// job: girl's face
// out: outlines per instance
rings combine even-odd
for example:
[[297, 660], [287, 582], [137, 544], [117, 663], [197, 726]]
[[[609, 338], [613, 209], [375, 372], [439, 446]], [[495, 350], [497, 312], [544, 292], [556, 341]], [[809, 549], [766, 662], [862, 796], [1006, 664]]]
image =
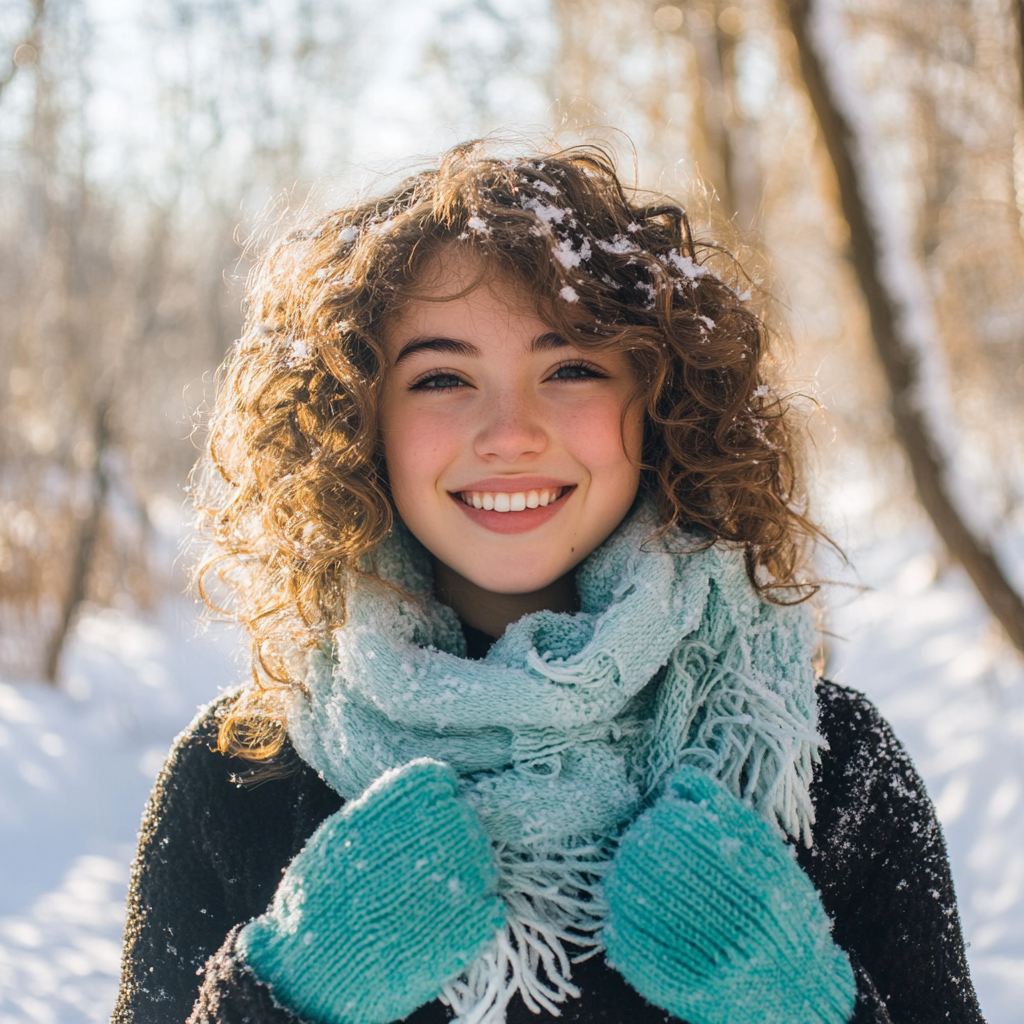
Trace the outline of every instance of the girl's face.
[[[386, 324], [384, 342], [388, 364], [380, 413], [386, 459], [394, 505], [405, 524], [436, 558], [475, 585], [497, 594], [528, 594], [562, 577], [601, 543], [626, 515], [638, 491], [643, 419], [639, 403], [629, 403], [636, 375], [625, 353], [582, 351], [561, 338], [538, 316], [533, 300], [511, 281], [481, 273], [479, 262], [458, 253], [442, 253], [421, 275], [417, 291], [431, 300], [411, 299]], [[463, 296], [444, 300], [478, 281], [480, 285]]]

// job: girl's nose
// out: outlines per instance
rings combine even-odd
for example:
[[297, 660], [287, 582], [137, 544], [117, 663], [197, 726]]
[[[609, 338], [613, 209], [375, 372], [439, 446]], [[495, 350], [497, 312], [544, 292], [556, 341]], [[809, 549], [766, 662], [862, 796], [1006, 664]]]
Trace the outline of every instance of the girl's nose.
[[475, 437], [474, 448], [478, 457], [512, 463], [521, 457], [542, 453], [548, 444], [548, 436], [538, 410], [523, 396], [504, 395], [496, 399], [485, 415]]

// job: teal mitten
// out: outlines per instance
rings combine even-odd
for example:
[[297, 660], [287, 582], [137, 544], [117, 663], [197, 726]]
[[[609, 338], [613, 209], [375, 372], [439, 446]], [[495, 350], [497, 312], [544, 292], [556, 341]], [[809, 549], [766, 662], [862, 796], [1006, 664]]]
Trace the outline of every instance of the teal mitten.
[[323, 822], [287, 869], [268, 912], [248, 923], [239, 934], [239, 948], [258, 979], [270, 985], [277, 1001], [307, 1021], [323, 1024], [384, 1024], [403, 1017], [438, 995], [443, 984], [461, 972], [504, 924], [503, 905], [497, 894], [497, 874], [488, 840], [470, 806], [458, 796], [454, 772], [436, 761], [420, 759], [382, 775], [363, 795]]
[[814, 888], [786, 846], [762, 819], [716, 782], [692, 768], [682, 768], [673, 776], [664, 795], [626, 830], [603, 886], [609, 908], [604, 933], [608, 960], [644, 998], [692, 1024], [847, 1024], [854, 1009], [855, 981], [847, 955], [832, 942], [829, 920]]

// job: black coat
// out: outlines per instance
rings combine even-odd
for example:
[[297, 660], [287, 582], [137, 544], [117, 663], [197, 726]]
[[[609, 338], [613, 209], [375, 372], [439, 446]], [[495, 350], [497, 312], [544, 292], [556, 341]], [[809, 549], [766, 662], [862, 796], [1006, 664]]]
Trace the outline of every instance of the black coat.
[[[280, 756], [292, 772], [254, 786], [241, 781], [252, 766], [214, 751], [219, 722], [237, 695], [227, 695], [206, 708], [177, 740], [158, 779], [144, 817], [129, 893], [122, 982], [112, 1024], [232, 1024], [298, 1024], [296, 1017], [277, 1004], [235, 951], [238, 926], [267, 909], [284, 869], [319, 824], [342, 806], [341, 798], [287, 746]], [[815, 885], [834, 924], [834, 940], [849, 954], [857, 977], [856, 1024], [983, 1024], [969, 975], [944, 842], [930, 802], [911, 761], [873, 705], [858, 692], [825, 681], [819, 685], [820, 729], [829, 745], [815, 771], [811, 792], [817, 819], [813, 849], [797, 848], [798, 860]], [[619, 1024], [662, 1024], [674, 1018], [646, 1002], [598, 957], [575, 967], [573, 979], [583, 994], [563, 1006], [561, 1021]], [[449, 1010], [434, 1001], [406, 1018], [414, 1024], [449, 1021]], [[539, 1021], [516, 996], [507, 1013], [510, 1024]]]

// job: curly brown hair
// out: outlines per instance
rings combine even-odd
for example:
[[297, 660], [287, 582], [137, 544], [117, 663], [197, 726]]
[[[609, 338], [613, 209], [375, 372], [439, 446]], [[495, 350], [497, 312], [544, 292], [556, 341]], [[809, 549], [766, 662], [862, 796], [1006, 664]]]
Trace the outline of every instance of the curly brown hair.
[[377, 407], [386, 367], [381, 339], [384, 322], [413, 288], [425, 260], [452, 246], [466, 247], [489, 270], [522, 284], [555, 331], [580, 348], [614, 346], [630, 352], [646, 412], [641, 489], [655, 496], [662, 523], [697, 527], [708, 538], [744, 546], [751, 584], [769, 599], [804, 599], [809, 591], [800, 575], [816, 528], [803, 515], [798, 466], [799, 447], [790, 404], [767, 380], [772, 333], [739, 288], [747, 280], [737, 262], [721, 246], [696, 240], [681, 205], [624, 188], [607, 153], [592, 146], [516, 160], [497, 159], [479, 142], [450, 149], [437, 168], [414, 175], [385, 195], [329, 214], [277, 242], [257, 263], [248, 281], [244, 332], [223, 364], [206, 447], [192, 481], [200, 531], [208, 543], [195, 575], [204, 601], [244, 625], [252, 642], [255, 686], [226, 720], [221, 732], [221, 749], [257, 760], [276, 753], [283, 737], [283, 695], [302, 678], [290, 658], [321, 643], [344, 618], [346, 585], [392, 526], [393, 516], [378, 432]]

